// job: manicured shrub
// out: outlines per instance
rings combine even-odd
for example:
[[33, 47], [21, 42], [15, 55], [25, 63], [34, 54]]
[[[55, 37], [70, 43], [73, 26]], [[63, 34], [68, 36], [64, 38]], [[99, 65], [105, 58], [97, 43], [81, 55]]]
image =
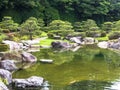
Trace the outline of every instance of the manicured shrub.
[[49, 32], [52, 33], [56, 35], [63, 36], [64, 37], [70, 34], [74, 33], [74, 31], [72, 30], [54, 30]]
[[104, 31], [101, 32], [101, 37], [105, 37], [106, 36], [106, 32]]
[[8, 37], [4, 34], [0, 33], [0, 42], [1, 44], [2, 40], [6, 39]]
[[113, 22], [104, 22], [102, 25], [102, 29], [107, 32], [110, 32], [113, 28], [113, 24], [114, 26]]
[[68, 36], [73, 37], [79, 36], [84, 37], [86, 36], [86, 33], [84, 32], [75, 32], [73, 33], [68, 35]]
[[10, 30], [8, 31], [13, 32], [17, 31], [19, 24], [15, 23], [12, 18], [13, 17], [8, 16], [4, 16], [2, 19], [2, 23], [1, 21], [0, 26], [7, 34], [6, 30], [7, 31]]
[[114, 32], [111, 32], [108, 37], [109, 37], [109, 40], [116, 39], [118, 39], [120, 36], [120, 32], [116, 32], [118, 31]]
[[53, 33], [49, 33], [47, 34], [48, 38], [53, 39], [54, 35]]
[[38, 30], [39, 31], [35, 31], [35, 36], [40, 36], [42, 33], [42, 31]]
[[2, 32], [5, 33], [10, 33], [10, 30], [8, 29], [2, 29]]
[[102, 37], [106, 36], [106, 33], [103, 31], [87, 31], [86, 34], [87, 37]]
[[86, 19], [88, 20], [80, 22], [75, 22], [73, 26], [74, 26], [74, 30], [78, 32], [81, 32], [95, 30], [93, 31], [99, 30], [99, 28], [94, 20], [90, 19]]

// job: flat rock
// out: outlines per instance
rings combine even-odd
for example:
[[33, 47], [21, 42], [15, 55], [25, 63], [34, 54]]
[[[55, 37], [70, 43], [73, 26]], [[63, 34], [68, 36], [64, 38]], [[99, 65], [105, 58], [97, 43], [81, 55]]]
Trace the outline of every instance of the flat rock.
[[40, 62], [47, 63], [53, 63], [53, 60], [49, 59], [40, 59]]

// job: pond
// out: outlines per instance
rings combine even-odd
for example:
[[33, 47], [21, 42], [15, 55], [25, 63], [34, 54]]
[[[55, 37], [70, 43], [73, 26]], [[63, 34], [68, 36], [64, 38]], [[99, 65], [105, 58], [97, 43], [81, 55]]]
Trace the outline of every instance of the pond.
[[[32, 53], [39, 59], [37, 60], [44, 59], [51, 59], [55, 61], [51, 64], [47, 64], [39, 62], [39, 61], [35, 64], [29, 68], [18, 71], [17, 71], [13, 74], [13, 78], [27, 78], [34, 75], [43, 77], [44, 78], [49, 81], [49, 82], [51, 85], [50, 90], [120, 90], [120, 55], [114, 52], [109, 50], [101, 49], [95, 47], [91, 47], [85, 46], [87, 47], [82, 48], [75, 52], [69, 51], [65, 51], [63, 52], [50, 49], [42, 49], [38, 52]], [[35, 90], [35, 89], [26, 89], [29, 90]], [[41, 89], [37, 89], [36, 90], [40, 90]]]

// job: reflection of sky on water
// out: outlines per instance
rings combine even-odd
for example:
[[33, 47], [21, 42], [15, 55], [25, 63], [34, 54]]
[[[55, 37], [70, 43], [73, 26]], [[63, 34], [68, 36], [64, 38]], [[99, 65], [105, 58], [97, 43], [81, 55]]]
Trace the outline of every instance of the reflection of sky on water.
[[107, 88], [110, 90], [120, 90], [120, 79], [111, 83], [113, 84], [109, 87]]

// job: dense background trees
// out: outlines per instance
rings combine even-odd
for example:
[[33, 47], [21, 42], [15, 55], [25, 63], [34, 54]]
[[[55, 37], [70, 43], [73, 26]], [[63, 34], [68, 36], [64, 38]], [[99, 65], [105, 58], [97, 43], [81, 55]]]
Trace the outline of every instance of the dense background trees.
[[99, 24], [100, 24], [104, 22], [105, 21], [110, 21], [119, 20], [120, 18], [120, 11], [119, 9], [120, 5], [120, 1], [118, 0], [1, 0], [0, 3], [0, 17], [2, 20], [3, 16], [9, 16], [13, 17], [14, 21], [20, 23], [21, 23], [27, 19], [32, 16], [37, 18], [41, 18], [43, 19], [46, 26], [53, 20], [57, 19], [66, 20], [72, 22], [79, 21], [83, 20], [92, 19], [98, 22], [96, 23]]

